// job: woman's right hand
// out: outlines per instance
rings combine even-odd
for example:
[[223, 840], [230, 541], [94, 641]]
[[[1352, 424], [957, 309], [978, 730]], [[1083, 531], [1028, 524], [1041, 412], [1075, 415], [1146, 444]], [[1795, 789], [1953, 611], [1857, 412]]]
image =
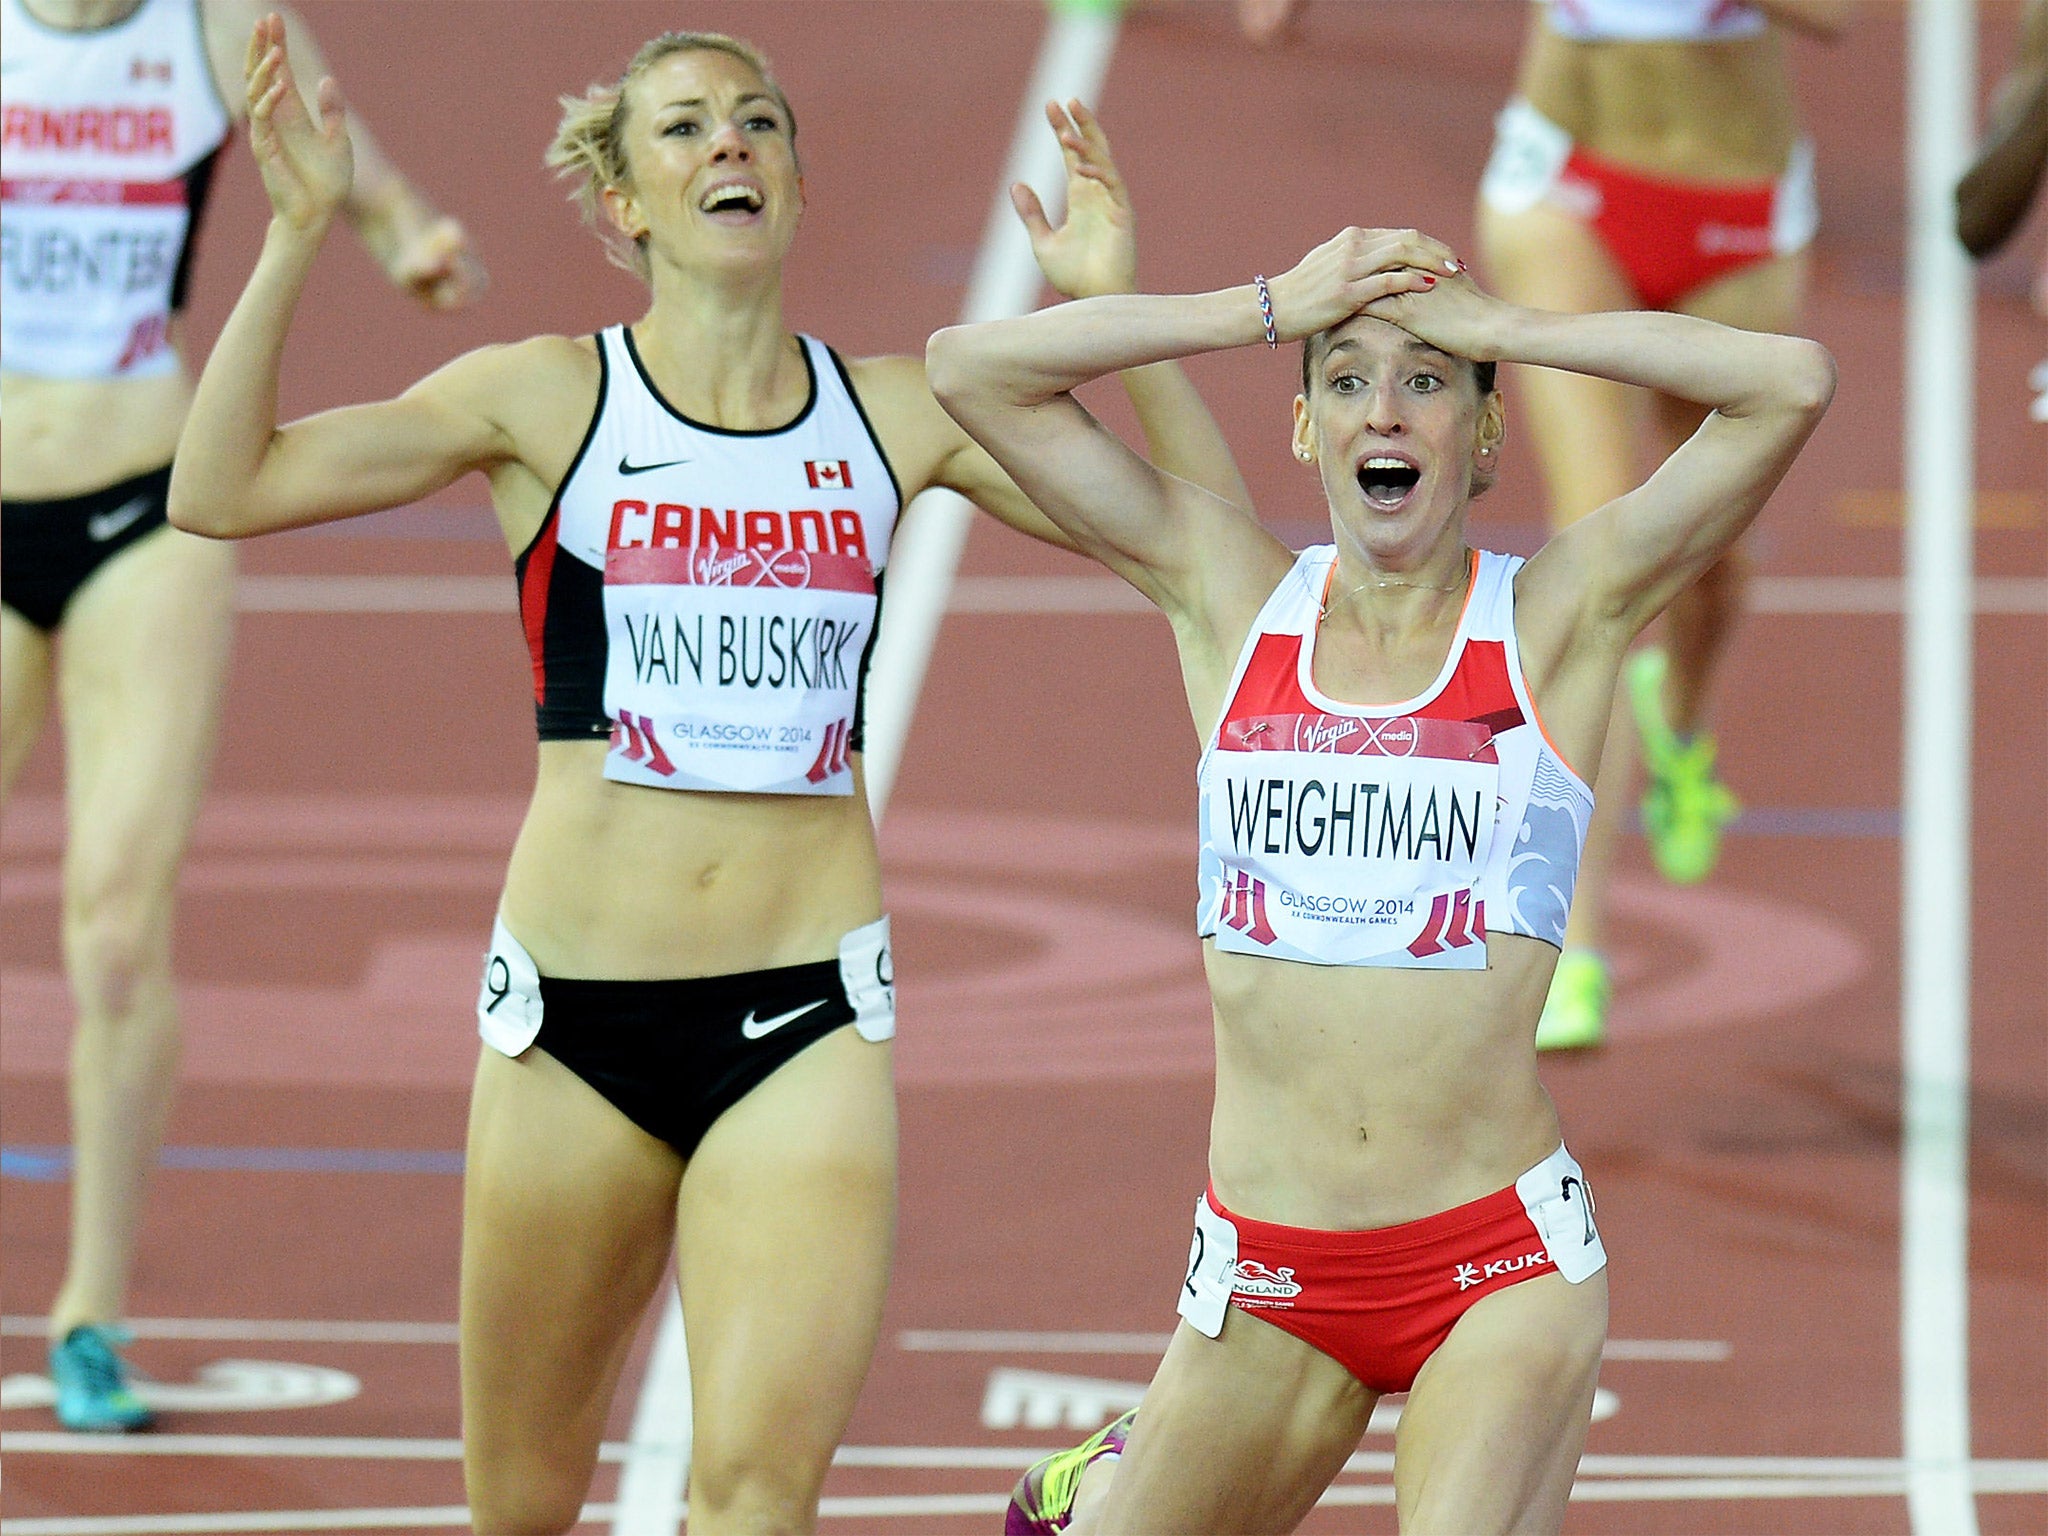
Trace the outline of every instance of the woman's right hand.
[[1337, 324], [1381, 299], [1400, 294], [1428, 291], [1440, 275], [1456, 275], [1465, 269], [1449, 247], [1414, 230], [1362, 229], [1353, 226], [1309, 252], [1295, 267], [1269, 280], [1277, 339], [1284, 341], [1300, 340]]
[[321, 80], [318, 91], [319, 122], [308, 112], [290, 66], [283, 20], [275, 13], [260, 18], [253, 29], [245, 63], [250, 142], [276, 219], [301, 233], [319, 237], [347, 201], [353, 178], [353, 153], [338, 85], [331, 77]]

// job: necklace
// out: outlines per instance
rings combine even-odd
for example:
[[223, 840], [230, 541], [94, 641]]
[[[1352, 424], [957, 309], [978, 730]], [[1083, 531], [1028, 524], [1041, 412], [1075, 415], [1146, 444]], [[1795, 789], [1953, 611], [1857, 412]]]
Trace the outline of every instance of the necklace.
[[1466, 571], [1461, 569], [1459, 577], [1450, 584], [1435, 584], [1409, 581], [1387, 577], [1376, 578], [1353, 586], [1332, 600], [1326, 598], [1319, 606], [1320, 614], [1326, 617], [1332, 606], [1343, 603], [1364, 590], [1398, 588], [1449, 594], [1461, 590], [1466, 582]]

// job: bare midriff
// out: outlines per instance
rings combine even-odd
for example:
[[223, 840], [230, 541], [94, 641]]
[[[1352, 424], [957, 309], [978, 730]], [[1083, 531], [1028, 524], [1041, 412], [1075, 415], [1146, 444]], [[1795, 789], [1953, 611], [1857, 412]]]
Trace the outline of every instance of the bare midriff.
[[1489, 934], [1487, 970], [1435, 971], [1311, 965], [1204, 949], [1217, 1029], [1217, 1083], [1210, 1152], [1212, 1176], [1221, 1202], [1244, 1216], [1308, 1228], [1360, 1231], [1415, 1220], [1497, 1192], [1553, 1150], [1561, 1139], [1557, 1113], [1535, 1070], [1534, 1032], [1558, 951], [1536, 939]]
[[193, 384], [182, 371], [148, 377], [69, 379], [0, 371], [0, 493], [9, 499], [48, 500], [90, 493], [170, 463], [192, 398]]
[[1750, 184], [1774, 180], [1784, 169], [1800, 129], [1781, 43], [1775, 29], [1747, 37], [1707, 42], [1575, 41], [1549, 30], [1538, 5], [1520, 67], [1518, 93], [1591, 154], [1643, 172], [1692, 182]]
[[603, 778], [604, 742], [542, 742], [535, 793], [512, 855], [502, 905], [504, 921], [546, 976], [610, 979], [661, 979], [727, 974], [831, 959], [843, 934], [882, 915], [878, 856], [859, 757], [854, 759], [855, 794], [848, 796], [762, 795], [663, 790], [616, 783]]

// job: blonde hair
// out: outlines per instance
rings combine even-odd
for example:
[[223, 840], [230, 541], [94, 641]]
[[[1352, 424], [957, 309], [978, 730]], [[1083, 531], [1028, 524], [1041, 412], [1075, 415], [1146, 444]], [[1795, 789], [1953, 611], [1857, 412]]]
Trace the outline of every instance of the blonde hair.
[[793, 150], [796, 134], [796, 118], [763, 53], [746, 41], [716, 32], [670, 31], [650, 40], [638, 50], [616, 83], [590, 85], [583, 94], [558, 97], [563, 113], [543, 163], [571, 185], [569, 197], [605, 245], [609, 260], [645, 279], [649, 276], [649, 262], [641, 243], [618, 232], [603, 215], [602, 194], [606, 188], [631, 188], [631, 178], [626, 156], [627, 90], [639, 77], [671, 55], [692, 51], [720, 52], [741, 61], [758, 74], [787, 121]]

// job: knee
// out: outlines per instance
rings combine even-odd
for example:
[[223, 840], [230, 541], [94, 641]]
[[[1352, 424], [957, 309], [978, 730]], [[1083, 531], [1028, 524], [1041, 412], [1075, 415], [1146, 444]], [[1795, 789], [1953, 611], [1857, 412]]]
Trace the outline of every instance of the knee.
[[802, 1536], [815, 1530], [821, 1478], [811, 1476], [809, 1467], [794, 1464], [795, 1458], [777, 1462], [758, 1452], [735, 1448], [735, 1453], [703, 1455], [701, 1449], [693, 1456], [690, 1475], [689, 1502], [692, 1529], [760, 1536]]
[[66, 895], [64, 941], [67, 968], [80, 1012], [88, 1016], [119, 1016], [130, 1012], [148, 983], [169, 978], [168, 902], [156, 902], [131, 889], [104, 886]]
[[587, 1483], [579, 1484], [548, 1469], [480, 1469], [472, 1464], [468, 1476], [471, 1524], [478, 1536], [560, 1536], [580, 1524]]

